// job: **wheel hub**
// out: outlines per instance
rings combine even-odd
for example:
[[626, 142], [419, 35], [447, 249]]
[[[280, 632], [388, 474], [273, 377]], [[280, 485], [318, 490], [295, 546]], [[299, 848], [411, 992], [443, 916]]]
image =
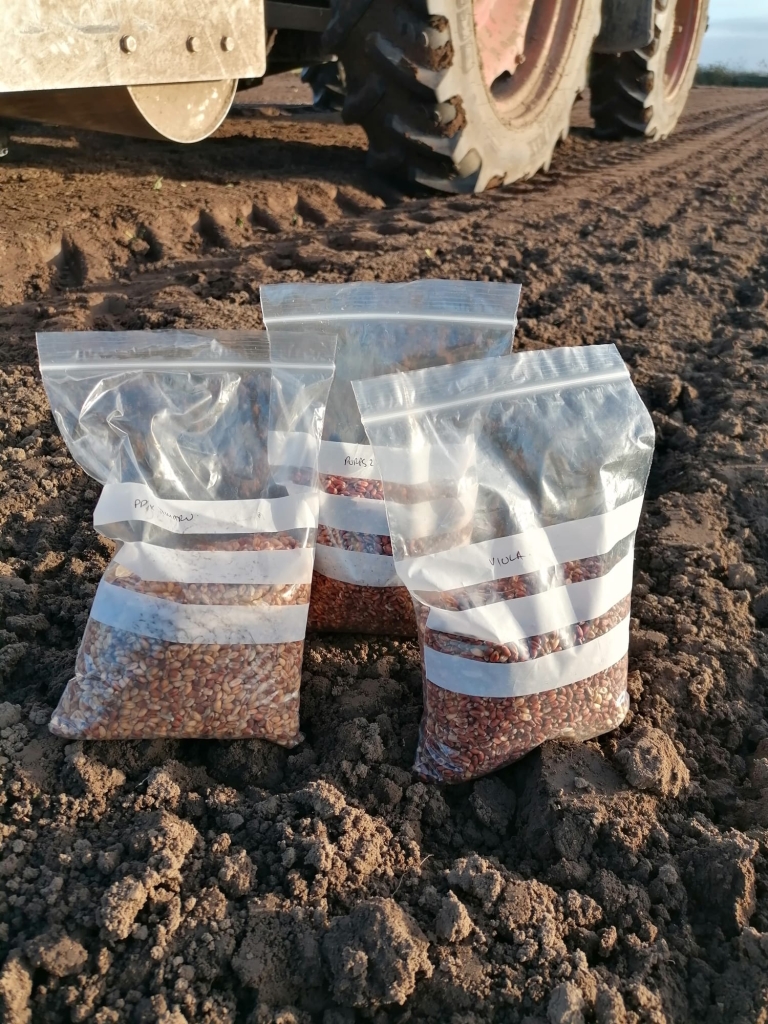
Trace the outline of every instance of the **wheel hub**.
[[664, 71], [665, 89], [668, 95], [672, 96], [680, 86], [690, 62], [691, 53], [696, 41], [703, 11], [702, 0], [676, 0], [672, 36], [666, 58]]
[[513, 75], [515, 71], [525, 60], [525, 46], [527, 29], [536, 0], [474, 0], [474, 14], [476, 37], [481, 60], [484, 80], [487, 88], [491, 91], [495, 82], [504, 75]]
[[584, 0], [474, 0], [473, 6], [476, 42], [485, 86], [499, 114], [505, 119], [522, 114], [535, 119], [537, 109], [546, 104], [551, 91], [557, 87], [564, 62], [570, 50], [574, 31]]

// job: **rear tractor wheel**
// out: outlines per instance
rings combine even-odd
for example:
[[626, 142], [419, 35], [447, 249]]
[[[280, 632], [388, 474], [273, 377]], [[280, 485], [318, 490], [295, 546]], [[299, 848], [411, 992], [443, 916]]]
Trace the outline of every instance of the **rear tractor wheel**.
[[317, 65], [312, 65], [302, 70], [301, 81], [312, 88], [314, 109], [322, 111], [338, 111], [342, 110], [346, 93], [346, 86], [343, 69], [339, 61], [334, 60]]
[[593, 54], [590, 74], [591, 108], [596, 134], [604, 139], [635, 135], [654, 140], [664, 139], [672, 132], [684, 108], [694, 77], [707, 22], [708, 0], [655, 0], [654, 39], [645, 49], [616, 54]]
[[450, 192], [476, 192], [524, 178], [549, 165], [557, 141], [567, 136], [574, 99], [585, 86], [589, 54], [600, 23], [600, 0], [335, 0], [334, 13], [323, 40], [326, 51], [337, 54], [346, 72], [347, 96], [342, 113], [346, 122], [362, 124], [369, 138], [369, 162], [374, 169], [404, 176], [428, 186]]

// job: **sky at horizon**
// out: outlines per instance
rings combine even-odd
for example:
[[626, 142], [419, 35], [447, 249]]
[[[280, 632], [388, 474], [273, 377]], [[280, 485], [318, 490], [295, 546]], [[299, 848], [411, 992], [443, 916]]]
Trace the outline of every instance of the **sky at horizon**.
[[763, 18], [768, 19], [768, 0], [710, 0], [709, 11], [710, 21], [726, 19], [743, 18]]
[[710, 26], [703, 43], [700, 60], [701, 64], [724, 64], [731, 67], [768, 72], [768, 0], [710, 0], [709, 12]]

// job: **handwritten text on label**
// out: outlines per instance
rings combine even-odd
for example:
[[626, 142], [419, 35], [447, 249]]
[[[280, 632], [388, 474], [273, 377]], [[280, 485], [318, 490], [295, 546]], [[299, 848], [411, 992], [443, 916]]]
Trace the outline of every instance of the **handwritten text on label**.
[[374, 459], [371, 457], [367, 458], [363, 457], [355, 457], [347, 456], [344, 460], [344, 465], [355, 468], [374, 468]]
[[497, 566], [505, 566], [515, 561], [520, 560], [524, 557], [518, 549], [516, 555], [500, 556], [493, 556], [489, 558], [489, 562], [492, 567]]
[[153, 504], [146, 499], [135, 499], [134, 504], [134, 509], [139, 509], [151, 515], [156, 515], [179, 523], [190, 522], [195, 518], [192, 513], [185, 514], [177, 513], [172, 513], [164, 509]]

